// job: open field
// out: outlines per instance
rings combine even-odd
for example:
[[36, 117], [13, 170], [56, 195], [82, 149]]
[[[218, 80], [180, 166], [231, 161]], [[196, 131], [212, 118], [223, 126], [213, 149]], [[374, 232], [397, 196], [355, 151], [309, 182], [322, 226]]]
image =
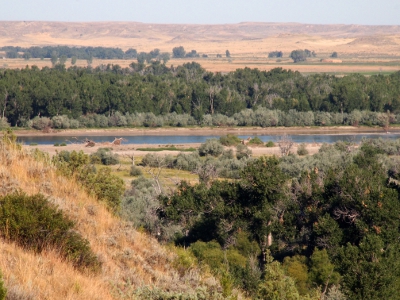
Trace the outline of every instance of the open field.
[[[400, 26], [323, 25], [318, 25], [287, 23], [248, 23], [216, 25], [149, 24], [129, 22], [65, 23], [61, 22], [0, 22], [0, 46], [12, 45], [24, 47], [54, 45], [119, 47], [125, 50], [132, 48], [147, 52], [155, 48], [159, 49], [163, 52], [172, 52], [173, 47], [182, 46], [188, 51], [194, 49], [201, 54], [208, 54], [208, 58], [170, 60], [168, 64], [177, 65], [193, 60], [201, 64], [205, 69], [215, 72], [227, 72], [246, 67], [268, 70], [277, 67], [288, 68], [306, 73], [325, 72], [339, 74], [358, 72], [367, 74], [386, 73], [400, 70]], [[28, 61], [21, 59], [5, 59], [0, 62], [0, 67], [21, 68], [27, 65], [37, 65], [38, 67], [51, 66], [50, 60], [32, 59]], [[288, 56], [292, 50], [305, 48], [317, 52], [317, 57], [304, 64], [293, 64]], [[133, 60], [94, 60], [92, 66], [97, 66], [101, 64], [118, 64], [126, 68]], [[339, 59], [334, 63], [320, 62], [321, 58], [326, 60], [333, 51], [339, 52]], [[279, 61], [275, 59], [268, 59], [268, 53], [275, 50], [283, 52], [284, 57]], [[225, 58], [225, 52], [228, 48], [231, 54], [231, 59]], [[86, 61], [78, 61], [77, 66], [87, 66]], [[216, 59], [216, 54], [221, 54], [223, 58]]]

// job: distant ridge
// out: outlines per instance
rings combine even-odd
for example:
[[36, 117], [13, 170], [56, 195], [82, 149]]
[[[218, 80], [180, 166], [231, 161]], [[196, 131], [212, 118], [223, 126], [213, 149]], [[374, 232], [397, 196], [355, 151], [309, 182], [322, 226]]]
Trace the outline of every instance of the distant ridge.
[[[111, 46], [126, 49], [132, 47], [144, 51], [157, 47], [164, 51], [170, 51], [173, 44], [182, 44], [186, 47], [201, 47], [210, 42], [209, 51], [221, 51], [228, 46], [232, 49], [236, 47], [235, 52], [258, 51], [263, 52], [279, 47], [286, 51], [309, 44], [315, 51], [329, 51], [339, 45], [348, 45], [339, 51], [357, 52], [360, 45], [369, 45], [376, 47], [370, 51], [381, 53], [386, 52], [395, 53], [400, 51], [400, 26], [380, 25], [354, 25], [337, 24], [327, 25], [292, 23], [268, 23], [246, 22], [235, 24], [201, 25], [195, 24], [155, 24], [135, 22], [57, 22], [23, 21], [0, 21], [0, 46], [10, 45], [27, 47], [32, 46], [58, 45], [79, 46]], [[318, 42], [314, 39], [320, 39], [333, 41], [328, 43]], [[390, 45], [390, 49], [379, 49]], [[379, 44], [381, 40], [385, 41], [384, 45]], [[252, 47], [253, 43], [260, 47]], [[266, 45], [260, 45], [263, 41]]]

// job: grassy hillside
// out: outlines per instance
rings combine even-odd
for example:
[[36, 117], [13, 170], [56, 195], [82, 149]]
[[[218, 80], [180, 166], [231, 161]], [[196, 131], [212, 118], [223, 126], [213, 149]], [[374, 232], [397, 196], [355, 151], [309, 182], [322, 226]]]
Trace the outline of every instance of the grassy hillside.
[[185, 264], [183, 259], [172, 251], [162, 246], [155, 240], [137, 231], [131, 226], [111, 214], [104, 205], [86, 194], [77, 182], [59, 175], [51, 165], [48, 157], [40, 152], [29, 153], [22, 150], [12, 142], [12, 136], [6, 134], [0, 145], [0, 197], [20, 190], [29, 195], [42, 194], [61, 210], [63, 214], [74, 222], [75, 226], [74, 230], [89, 242], [91, 248], [102, 264], [101, 270], [96, 273], [79, 270], [61, 256], [57, 248], [48, 247], [39, 253], [21, 248], [18, 244], [5, 239], [0, 240], [0, 268], [8, 295], [14, 299], [141, 299], [152, 299], [157, 295], [179, 293], [190, 296], [202, 295], [206, 298], [218, 299], [221, 290], [219, 282], [206, 272], [195, 268], [193, 263]]

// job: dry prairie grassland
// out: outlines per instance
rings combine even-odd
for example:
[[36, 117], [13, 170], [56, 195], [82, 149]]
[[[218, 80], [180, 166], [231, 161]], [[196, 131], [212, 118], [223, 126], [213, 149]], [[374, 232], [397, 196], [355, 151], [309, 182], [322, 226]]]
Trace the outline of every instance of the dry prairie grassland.
[[[125, 50], [132, 48], [147, 52], [155, 48], [171, 53], [173, 47], [182, 46], [189, 52], [193, 49], [202, 54], [208, 54], [209, 58], [169, 60], [168, 64], [179, 65], [185, 62], [194, 60], [211, 72], [227, 72], [246, 67], [268, 70], [277, 67], [289, 68], [307, 73], [323, 72], [342, 73], [360, 72], [365, 73], [393, 72], [400, 69], [400, 26], [323, 25], [318, 25], [287, 23], [248, 23], [217, 25], [152, 24], [128, 22], [65, 23], [61, 22], [0, 22], [0, 46], [12, 45], [24, 47], [54, 45], [119, 47]], [[293, 64], [289, 58], [291, 50], [308, 48], [318, 54], [317, 58], [306, 64]], [[6, 60], [0, 61], [0, 67], [21, 68], [27, 65], [52, 66], [49, 60]], [[94, 60], [92, 66], [103, 64], [117, 64], [126, 67], [133, 61], [127, 60]], [[320, 63], [320, 59], [327, 59], [333, 51], [338, 52], [341, 63]], [[284, 57], [279, 61], [275, 59], [268, 59], [268, 52], [283, 51]], [[225, 58], [225, 50], [231, 51], [232, 59]], [[77, 66], [87, 66], [86, 61], [78, 61]], [[221, 54], [223, 58], [217, 59], [216, 54]]]
[[11, 294], [20, 297], [14, 299], [112, 299], [126, 296], [134, 300], [134, 290], [148, 287], [168, 291], [175, 291], [191, 293], [202, 287], [208, 290], [219, 290], [219, 283], [206, 271], [201, 272], [194, 265], [178, 272], [172, 267], [176, 261], [176, 254], [145, 234], [139, 232], [110, 213], [103, 204], [87, 195], [75, 180], [60, 176], [49, 163], [49, 158], [45, 155], [36, 154], [36, 158], [27, 151], [12, 145], [6, 145], [4, 143], [0, 145], [0, 196], [20, 189], [29, 195], [42, 193], [71, 219], [75, 222], [75, 229], [88, 240], [92, 249], [102, 262], [102, 268], [100, 274], [86, 274], [78, 271], [70, 264], [62, 260], [57, 252], [50, 249], [44, 253], [38, 254], [24, 250], [12, 243], [0, 240], [0, 266], [6, 286]]

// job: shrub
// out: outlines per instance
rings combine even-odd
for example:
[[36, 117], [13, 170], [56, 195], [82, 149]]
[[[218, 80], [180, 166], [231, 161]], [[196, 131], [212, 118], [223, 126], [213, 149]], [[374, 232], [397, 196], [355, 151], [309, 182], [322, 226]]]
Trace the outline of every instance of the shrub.
[[175, 168], [184, 170], [189, 171], [193, 171], [197, 169], [201, 163], [200, 157], [198, 152], [194, 152], [189, 154], [182, 153], [178, 154], [175, 161]]
[[200, 156], [204, 156], [211, 155], [216, 157], [222, 154], [223, 150], [223, 147], [220, 142], [216, 139], [208, 139], [205, 143], [201, 144], [198, 151], [199, 151]]
[[164, 158], [164, 156], [151, 153], [148, 153], [142, 158], [142, 162], [140, 163], [144, 166], [153, 167], [159, 167], [166, 166], [165, 156]]
[[300, 156], [308, 155], [307, 145], [303, 143], [299, 145], [297, 150], [297, 154]]
[[54, 146], [56, 147], [60, 146], [59, 143], [55, 143]]
[[46, 128], [51, 127], [52, 123], [50, 119], [46, 117], [38, 117], [38, 116], [33, 119], [32, 120], [31, 127], [38, 130], [42, 130]]
[[139, 167], [135, 166], [132, 166], [130, 170], [130, 176], [140, 176], [144, 173], [142, 171]]
[[6, 298], [7, 293], [7, 289], [5, 288], [4, 283], [3, 281], [1, 271], [0, 273], [0, 300], [5, 300]]
[[248, 158], [251, 156], [252, 152], [246, 145], [239, 144], [236, 148], [236, 155], [237, 159]]
[[120, 208], [121, 198], [124, 192], [124, 181], [116, 175], [111, 174], [111, 169], [106, 167], [102, 168], [97, 172], [93, 172], [89, 166], [82, 169], [80, 173], [77, 175], [77, 179], [85, 186], [88, 192], [93, 194], [101, 201], [105, 201], [107, 205], [113, 212], [117, 212]]
[[262, 140], [258, 137], [257, 136], [249, 140], [248, 144], [253, 145], [262, 145], [264, 144]]
[[53, 128], [62, 129], [66, 129], [70, 128], [70, 121], [68, 117], [69, 116], [63, 115], [61, 116], [55, 116], [52, 118], [52, 122]]
[[61, 146], [66, 146], [68, 145], [64, 142], [59, 145]]
[[219, 140], [222, 145], [227, 146], [234, 146], [241, 143], [241, 139], [239, 138], [235, 135], [231, 134], [227, 134], [226, 136], [221, 136]]
[[77, 233], [72, 231], [74, 223], [65, 216], [41, 194], [31, 196], [21, 193], [16, 193], [0, 198], [0, 233], [2, 238], [15, 242], [22, 247], [36, 252], [40, 252], [50, 247], [58, 249], [63, 257], [72, 263], [77, 269], [89, 269], [96, 271], [100, 268], [101, 264], [95, 255], [90, 249], [88, 241], [83, 238]]
[[99, 148], [96, 152], [90, 155], [91, 163], [100, 163], [104, 165], [115, 165], [119, 163], [120, 162], [117, 154], [112, 153], [112, 149], [108, 148]]
[[268, 141], [265, 146], [268, 147], [275, 147], [275, 145], [273, 141]]
[[0, 129], [5, 129], [10, 127], [10, 123], [9, 125], [7, 118], [0, 117]]

